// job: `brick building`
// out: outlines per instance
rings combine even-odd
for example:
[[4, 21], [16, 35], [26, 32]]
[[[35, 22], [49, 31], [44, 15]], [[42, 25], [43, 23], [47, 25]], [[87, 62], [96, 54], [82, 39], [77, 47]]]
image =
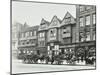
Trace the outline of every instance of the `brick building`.
[[76, 33], [77, 31], [76, 37], [78, 41], [77, 42], [78, 46], [76, 48], [76, 55], [81, 59], [86, 59], [87, 57], [91, 57], [91, 56], [95, 58], [96, 48], [96, 6], [86, 5], [76, 5], [76, 31], [77, 29]]
[[38, 36], [37, 31], [38, 33], [38, 27], [40, 26], [31, 26], [33, 27], [24, 28], [20, 33], [19, 41], [18, 44], [19, 44], [18, 47], [19, 51], [18, 52], [19, 55], [17, 55], [21, 57], [18, 58], [22, 57], [20, 55], [21, 55], [24, 54], [22, 55], [27, 54], [31, 54], [32, 53], [37, 54], [37, 49], [36, 49], [38, 44], [37, 41], [38, 41], [37, 36]]
[[18, 46], [19, 34], [19, 32], [25, 28], [29, 27], [28, 26], [27, 24], [26, 26], [26, 22], [24, 25], [20, 23], [16, 22], [13, 24], [12, 25], [12, 54], [15, 58], [17, 56]]

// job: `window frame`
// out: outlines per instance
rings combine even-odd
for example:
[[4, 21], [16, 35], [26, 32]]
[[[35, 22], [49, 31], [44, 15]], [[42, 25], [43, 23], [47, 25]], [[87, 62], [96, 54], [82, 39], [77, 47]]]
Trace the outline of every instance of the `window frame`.
[[[96, 13], [92, 14], [93, 25], [97, 24], [96, 23], [96, 14], [94, 14]], [[94, 18], [94, 16], [95, 16], [95, 17]]]
[[[89, 41], [91, 40], [90, 32], [86, 32], [86, 37], [86, 41]], [[89, 39], [87, 40], [88, 37], [87, 34], [89, 34]]]
[[79, 6], [79, 11], [82, 12], [84, 11], [84, 6], [80, 5], [82, 6]]
[[[90, 26], [90, 22], [91, 18], [90, 20], [91, 16], [90, 15], [86, 15], [85, 18], [85, 24], [86, 26]], [[87, 19], [88, 19], [88, 20], [87, 21]]]
[[84, 19], [85, 18], [81, 17], [79, 19], [79, 26], [82, 27], [84, 26]]

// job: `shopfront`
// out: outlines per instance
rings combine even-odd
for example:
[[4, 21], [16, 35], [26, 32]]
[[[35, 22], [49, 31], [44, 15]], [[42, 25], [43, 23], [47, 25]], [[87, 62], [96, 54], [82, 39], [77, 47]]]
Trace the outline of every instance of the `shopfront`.
[[58, 42], [49, 42], [47, 46], [48, 54], [50, 56], [59, 55], [60, 50], [59, 47], [60, 43]]
[[[96, 59], [95, 60], [96, 56], [96, 49], [95, 42], [86, 42], [84, 43], [80, 43], [79, 46], [76, 47], [76, 50], [75, 54], [78, 61], [84, 62], [85, 60], [85, 64], [91, 64], [91, 62], [93, 64], [94, 63]], [[92, 61], [93, 61], [94, 62], [92, 62]]]

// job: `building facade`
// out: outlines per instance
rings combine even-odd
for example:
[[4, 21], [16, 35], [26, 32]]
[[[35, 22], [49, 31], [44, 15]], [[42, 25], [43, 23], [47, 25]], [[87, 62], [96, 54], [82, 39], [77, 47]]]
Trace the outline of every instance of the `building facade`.
[[39, 54], [43, 54], [43, 55], [47, 54], [47, 36], [48, 32], [47, 34], [48, 30], [49, 29], [47, 29], [49, 25], [49, 22], [43, 19], [42, 19], [38, 29], [38, 46], [37, 50], [39, 51]]
[[48, 27], [48, 33], [47, 37], [48, 35], [47, 40], [47, 46], [48, 54], [49, 56], [58, 55], [59, 53], [60, 40], [59, 39], [60, 35], [59, 37], [60, 33], [60, 27], [59, 29], [61, 21], [57, 16], [54, 16], [51, 21]]
[[76, 38], [79, 40], [76, 42], [80, 42], [78, 44], [80, 45], [76, 47], [76, 55], [81, 59], [85, 59], [86, 61], [86, 58], [93, 57], [95, 58], [96, 54], [96, 6], [86, 5], [77, 5], [76, 8], [76, 28], [77, 32], [76, 36], [77, 34]]
[[38, 52], [36, 48], [37, 48], [38, 42], [37, 44], [38, 38], [37, 40], [38, 33], [37, 35], [38, 29], [39, 26], [32, 26], [34, 27], [29, 27], [24, 29], [20, 32], [20, 36], [18, 44], [19, 44], [18, 47], [19, 51], [18, 52], [19, 56], [18, 54], [19, 57], [17, 58], [21, 58], [22, 56], [20, 55], [31, 54], [32, 53], [37, 54], [37, 52]]
[[62, 54], [72, 58], [73, 56], [79, 61], [81, 60], [82, 62], [86, 61], [87, 58], [92, 57], [95, 61], [96, 51], [96, 8], [95, 6], [83, 5], [76, 5], [76, 18], [75, 18], [68, 12], [67, 12], [62, 20], [59, 19], [56, 15], [52, 18], [51, 22], [45, 21], [47, 20], [42, 19], [40, 24], [39, 26], [35, 26], [26, 28], [20, 32], [19, 45], [19, 53], [26, 54], [26, 53], [28, 54], [32, 53], [40, 55], [48, 55], [52, 57], [52, 56]]
[[61, 23], [60, 30], [60, 34], [61, 38], [60, 36], [61, 46], [60, 47], [62, 55], [63, 54], [73, 54], [71, 53], [75, 54], [75, 48], [76, 44], [75, 46], [76, 38], [76, 22], [74, 17], [68, 12], [67, 12], [64, 17]]
[[17, 23], [12, 24], [12, 54], [15, 58], [17, 56], [18, 46], [19, 34], [20, 31], [26, 27], [27, 27], [24, 23], [24, 25], [20, 23], [16, 22]]
[[68, 12], [67, 12], [62, 21], [58, 18], [56, 17], [58, 16], [54, 16], [52, 19], [48, 28], [48, 33], [47, 37], [48, 35], [48, 40], [47, 45], [48, 55], [53, 56], [54, 55], [65, 54], [69, 52], [70, 50], [72, 53], [72, 49], [74, 52], [75, 44], [71, 44], [76, 42], [74, 41], [76, 40], [75, 37], [75, 32], [76, 22], [74, 17]]

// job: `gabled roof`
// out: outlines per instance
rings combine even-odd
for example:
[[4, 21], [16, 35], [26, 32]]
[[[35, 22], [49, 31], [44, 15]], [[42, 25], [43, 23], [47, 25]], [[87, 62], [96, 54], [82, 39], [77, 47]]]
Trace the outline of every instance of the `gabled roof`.
[[44, 20], [44, 18], [42, 18], [40, 25], [47, 23], [50, 23], [48, 21]]
[[[54, 17], [53, 15], [53, 17], [48, 28], [49, 30], [49, 28], [60, 27], [61, 20], [55, 15]], [[58, 24], [54, 25], [54, 21], [58, 22], [56, 23]]]
[[49, 25], [49, 22], [45, 20], [43, 19], [45, 18], [42, 18], [38, 31], [44, 30], [48, 30], [47, 29]]
[[[64, 17], [61, 23], [61, 26], [66, 25], [72, 24], [76, 23], [75, 18], [68, 12], [67, 12]], [[66, 22], [68, 21], [64, 20], [68, 18], [72, 19], [69, 21], [71, 22]]]

